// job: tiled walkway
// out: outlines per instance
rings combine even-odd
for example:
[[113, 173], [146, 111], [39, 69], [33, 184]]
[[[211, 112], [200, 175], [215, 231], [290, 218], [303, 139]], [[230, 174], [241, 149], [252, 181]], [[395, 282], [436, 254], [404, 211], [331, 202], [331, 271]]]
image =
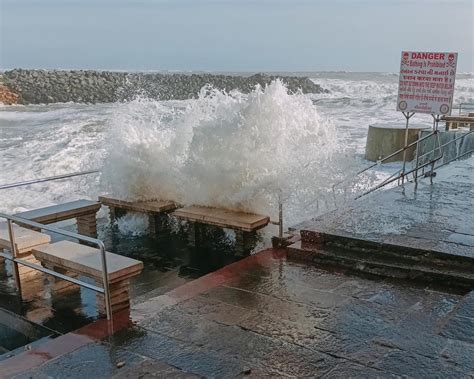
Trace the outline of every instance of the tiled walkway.
[[134, 324], [99, 342], [91, 342], [17, 376], [23, 378], [68, 377], [72, 378], [135, 377], [191, 377], [195, 375], [209, 377], [248, 377], [281, 376], [340, 378], [345, 377], [392, 377], [403, 376], [423, 378], [474, 376], [474, 296], [446, 293], [378, 280], [371, 280], [331, 273], [287, 261], [285, 251], [267, 250], [135, 306], [130, 316]]

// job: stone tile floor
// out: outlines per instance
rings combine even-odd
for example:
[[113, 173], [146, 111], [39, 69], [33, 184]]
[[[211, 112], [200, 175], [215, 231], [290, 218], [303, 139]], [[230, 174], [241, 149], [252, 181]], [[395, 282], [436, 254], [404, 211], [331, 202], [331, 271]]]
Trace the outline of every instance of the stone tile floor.
[[295, 230], [315, 231], [329, 235], [338, 236], [425, 250], [446, 254], [470, 258], [474, 258], [474, 185], [474, 157], [465, 160], [454, 162], [437, 170], [437, 174], [431, 185], [429, 179], [422, 179], [416, 187], [414, 182], [386, 190], [379, 191], [343, 206], [334, 211], [294, 226]]
[[99, 341], [89, 343], [14, 377], [19, 378], [86, 378], [219, 377], [309, 377], [342, 378], [350, 377], [371, 378], [413, 377], [420, 378], [461, 378], [474, 377], [474, 294], [455, 294], [376, 279], [368, 279], [330, 272], [288, 261], [283, 250], [266, 250], [135, 306], [131, 312], [131, 326]]

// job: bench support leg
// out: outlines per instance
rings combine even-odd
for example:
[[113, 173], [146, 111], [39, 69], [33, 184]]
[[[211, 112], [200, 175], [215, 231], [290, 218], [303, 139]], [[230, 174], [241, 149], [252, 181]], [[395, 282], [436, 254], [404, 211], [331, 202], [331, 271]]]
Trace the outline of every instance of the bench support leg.
[[166, 214], [151, 214], [148, 216], [149, 220], [149, 235], [152, 237], [159, 237], [164, 235], [167, 234], [168, 226], [168, 218]]
[[78, 233], [84, 235], [95, 238], [97, 237], [97, 227], [96, 214], [94, 213], [89, 215], [77, 217], [77, 229]]
[[[50, 281], [52, 295], [55, 296], [68, 295], [73, 293], [80, 292], [80, 286], [70, 282], [53, 276], [49, 276], [49, 283]], [[78, 274], [56, 266], [56, 267], [51, 265], [43, 264], [44, 267], [61, 274], [69, 276], [69, 277], [78, 278]]]
[[256, 242], [256, 232], [249, 232], [237, 230], [236, 235], [235, 254], [242, 257], [250, 255], [250, 253], [255, 246]]
[[[126, 279], [109, 284], [111, 303], [112, 313], [118, 312], [124, 309], [128, 309], [130, 306], [130, 288], [129, 279]], [[99, 314], [103, 316], [106, 315], [105, 298], [103, 294], [98, 293], [96, 298]], [[104, 284], [101, 282], [97, 282], [98, 287]]]
[[[21, 264], [17, 264], [17, 270], [18, 276], [19, 286], [18, 290], [20, 295], [23, 300], [31, 300], [36, 297], [43, 298], [42, 294], [44, 290], [44, 286], [42, 272], [39, 271]], [[24, 255], [19, 255], [18, 258], [22, 260], [32, 264], [41, 265], [41, 262], [35, 258], [34, 254], [26, 254]]]
[[188, 227], [188, 246], [191, 247], [197, 247], [201, 245], [202, 243], [203, 237], [205, 230], [205, 225], [195, 222], [189, 222]]

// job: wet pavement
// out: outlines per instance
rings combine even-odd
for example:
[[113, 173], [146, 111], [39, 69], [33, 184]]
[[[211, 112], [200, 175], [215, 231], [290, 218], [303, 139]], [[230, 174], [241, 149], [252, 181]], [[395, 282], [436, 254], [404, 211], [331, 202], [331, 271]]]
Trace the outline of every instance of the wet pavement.
[[428, 178], [421, 179], [417, 187], [414, 183], [408, 183], [402, 186], [380, 191], [362, 198], [344, 207], [294, 227], [294, 229], [320, 235], [368, 241], [386, 245], [393, 245], [409, 249], [419, 249], [439, 256], [447, 256], [451, 259], [474, 261], [474, 157], [466, 160], [452, 163], [438, 170], [432, 184]]
[[[116, 228], [107, 227], [108, 220], [100, 219], [99, 224], [99, 236], [104, 242], [108, 251], [144, 261], [145, 266], [140, 276], [131, 279], [131, 302], [142, 302], [151, 297], [159, 295], [235, 261], [232, 245], [222, 238], [223, 232], [211, 229], [209, 233], [209, 243], [199, 248], [191, 248], [187, 246], [186, 229], [180, 229], [159, 238], [153, 238], [147, 235], [135, 237], [121, 235]], [[0, 316], [3, 310], [17, 314], [30, 321], [45, 327], [59, 334], [68, 333], [92, 322], [98, 318], [96, 293], [89, 289], [77, 287], [77, 291], [65, 293], [53, 290], [53, 278], [47, 275], [40, 274], [34, 278], [23, 278], [22, 283], [22, 298], [18, 294], [13, 277], [12, 265], [10, 261], [0, 261]], [[8, 335], [2, 332], [0, 327], [0, 347], [5, 346]], [[74, 225], [63, 227], [68, 230], [75, 230]], [[59, 240], [60, 236], [52, 235], [54, 241]], [[89, 278], [81, 277], [82, 280], [92, 282]], [[0, 359], [4, 351], [0, 348]]]
[[[88, 335], [88, 342], [77, 344], [51, 359], [45, 359], [36, 366], [22, 367], [35, 353], [34, 349], [16, 357], [16, 361], [0, 362], [0, 372], [18, 378], [55, 378], [64, 377], [79, 378], [191, 377], [195, 375], [207, 377], [321, 377], [330, 378], [353, 377], [372, 377], [461, 378], [474, 377], [474, 293], [447, 293], [387, 280], [350, 276], [345, 273], [329, 272], [287, 260], [284, 250], [266, 250], [133, 306], [130, 315], [115, 323], [115, 334], [109, 336], [105, 326], [97, 325], [74, 335], [75, 341]], [[67, 339], [71, 334], [56, 338]]]

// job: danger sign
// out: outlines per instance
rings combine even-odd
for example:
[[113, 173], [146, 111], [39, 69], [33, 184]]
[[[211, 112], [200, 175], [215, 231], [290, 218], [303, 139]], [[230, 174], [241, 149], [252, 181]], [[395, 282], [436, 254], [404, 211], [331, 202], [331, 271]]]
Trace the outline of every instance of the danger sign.
[[398, 111], [423, 113], [440, 114], [446, 115], [451, 113], [452, 106], [457, 62], [457, 53], [423, 52], [410, 52], [404, 51], [401, 55], [401, 59], [397, 108]]

